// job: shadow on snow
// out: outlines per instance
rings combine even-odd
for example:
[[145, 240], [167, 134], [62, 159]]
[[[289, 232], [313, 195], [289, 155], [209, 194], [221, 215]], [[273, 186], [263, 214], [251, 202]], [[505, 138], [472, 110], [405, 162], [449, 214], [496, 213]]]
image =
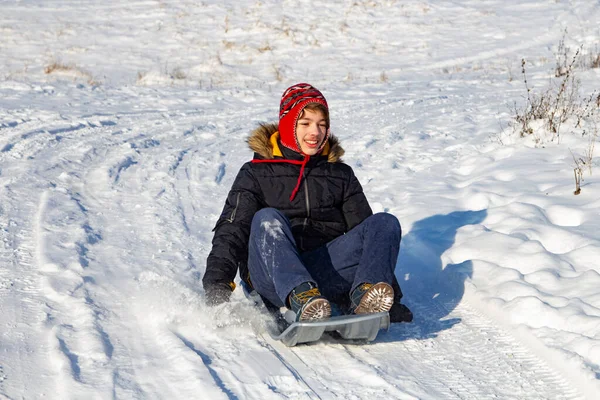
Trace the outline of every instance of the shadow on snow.
[[409, 324], [392, 324], [388, 333], [379, 335], [377, 342], [387, 342], [410, 339], [424, 339], [435, 337], [437, 333], [450, 328], [460, 322], [459, 318], [446, 318], [462, 299], [465, 287], [465, 279], [472, 276], [473, 267], [470, 260], [457, 264], [443, 265], [442, 255], [453, 246], [457, 232], [462, 226], [479, 224], [487, 217], [487, 210], [479, 211], [459, 211], [444, 215], [435, 215], [416, 222], [410, 231], [402, 240], [400, 255], [396, 270], [396, 274], [404, 294], [403, 301], [414, 313], [414, 321]]

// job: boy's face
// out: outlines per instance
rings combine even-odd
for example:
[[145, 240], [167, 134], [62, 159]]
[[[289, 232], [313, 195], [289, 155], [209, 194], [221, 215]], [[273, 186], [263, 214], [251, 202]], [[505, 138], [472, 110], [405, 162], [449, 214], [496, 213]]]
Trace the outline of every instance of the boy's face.
[[296, 137], [301, 150], [305, 154], [311, 156], [316, 154], [321, 146], [326, 135], [327, 125], [325, 118], [322, 112], [318, 110], [312, 111], [313, 110], [304, 109], [303, 114], [298, 120], [296, 126]]

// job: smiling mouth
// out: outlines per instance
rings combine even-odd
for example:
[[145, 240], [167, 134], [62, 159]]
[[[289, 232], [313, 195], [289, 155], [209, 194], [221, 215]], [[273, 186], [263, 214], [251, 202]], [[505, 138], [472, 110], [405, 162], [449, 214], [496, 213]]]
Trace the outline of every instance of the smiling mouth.
[[316, 147], [318, 145], [318, 141], [316, 140], [304, 140], [305, 143], [310, 147]]

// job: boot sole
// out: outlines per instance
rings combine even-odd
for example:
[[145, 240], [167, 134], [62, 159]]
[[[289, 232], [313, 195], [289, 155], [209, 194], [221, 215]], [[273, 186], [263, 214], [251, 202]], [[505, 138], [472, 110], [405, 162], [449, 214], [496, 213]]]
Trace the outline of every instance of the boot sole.
[[392, 286], [384, 282], [380, 282], [372, 286], [363, 296], [359, 304], [353, 313], [357, 314], [385, 312], [390, 310], [394, 301], [394, 292]]
[[308, 321], [324, 319], [331, 317], [331, 306], [328, 300], [324, 298], [320, 298], [309, 302], [302, 311], [298, 321]]

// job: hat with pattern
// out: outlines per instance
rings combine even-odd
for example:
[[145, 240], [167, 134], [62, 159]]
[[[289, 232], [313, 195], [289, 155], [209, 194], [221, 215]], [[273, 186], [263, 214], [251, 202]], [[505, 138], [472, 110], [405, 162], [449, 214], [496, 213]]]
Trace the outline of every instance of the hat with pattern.
[[[322, 105], [328, 110], [328, 106], [325, 98], [320, 91], [311, 85], [306, 83], [298, 83], [285, 90], [281, 98], [279, 117], [279, 131], [281, 143], [286, 147], [301, 154], [302, 152], [296, 138], [296, 123], [303, 109], [310, 103], [317, 103]], [[324, 139], [323, 144], [327, 143], [327, 138]]]

